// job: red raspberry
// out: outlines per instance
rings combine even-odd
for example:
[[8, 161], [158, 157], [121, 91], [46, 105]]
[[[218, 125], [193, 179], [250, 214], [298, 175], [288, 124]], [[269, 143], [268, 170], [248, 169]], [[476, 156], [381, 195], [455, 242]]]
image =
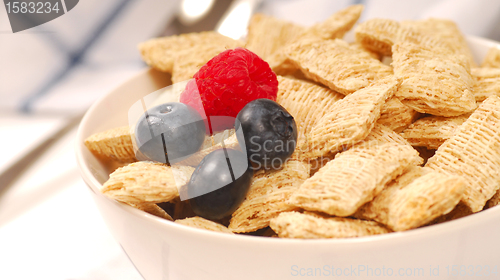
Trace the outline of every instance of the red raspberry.
[[194, 76], [197, 88], [191, 80], [181, 95], [180, 102], [193, 106], [203, 116], [228, 116], [234, 118], [230, 118], [225, 122], [211, 123], [212, 127], [211, 131], [217, 131], [230, 128], [234, 125], [234, 119], [242, 108], [251, 101], [261, 98], [276, 100], [278, 88], [278, 83], [276, 75], [270, 68], [268, 63], [252, 52], [244, 48], [237, 48], [235, 49], [230, 49], [220, 53], [205, 64]]

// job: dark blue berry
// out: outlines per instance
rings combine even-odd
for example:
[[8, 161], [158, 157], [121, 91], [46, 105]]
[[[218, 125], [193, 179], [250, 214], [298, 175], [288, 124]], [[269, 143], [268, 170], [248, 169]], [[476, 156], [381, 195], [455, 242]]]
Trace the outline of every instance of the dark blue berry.
[[242, 133], [237, 133], [238, 141], [241, 147], [245, 147], [249, 160], [255, 169], [279, 169], [292, 154], [295, 150], [297, 138], [297, 127], [293, 117], [289, 114], [287, 110], [277, 103], [268, 99], [257, 99], [247, 104], [238, 114], [235, 123], [236, 130], [242, 129]]
[[244, 200], [249, 188], [253, 173], [252, 169], [247, 158], [243, 152], [231, 149], [219, 149], [205, 156], [194, 171], [188, 184], [183, 191], [190, 200], [190, 204], [194, 213], [207, 219], [214, 220], [219, 220], [232, 214]]
[[135, 130], [135, 137], [140, 153], [149, 159], [154, 161], [166, 163], [174, 163], [197, 152], [200, 148], [205, 138], [205, 125], [203, 119], [197, 111], [188, 105], [177, 102], [170, 102], [155, 107], [148, 110], [142, 115], [137, 124]]

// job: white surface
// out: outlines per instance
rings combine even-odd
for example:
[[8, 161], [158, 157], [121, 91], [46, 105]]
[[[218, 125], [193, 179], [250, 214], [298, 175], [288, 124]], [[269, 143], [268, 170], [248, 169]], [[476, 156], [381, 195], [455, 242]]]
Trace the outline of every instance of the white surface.
[[[35, 279], [59, 280], [68, 279], [81, 280], [110, 279], [138, 280], [142, 279], [120, 247], [108, 230], [89, 195], [89, 191], [83, 182], [76, 166], [74, 150], [75, 129], [60, 140], [32, 165], [0, 198], [0, 279], [16, 280]], [[45, 121], [32, 120], [32, 129], [53, 125], [50, 120]]]
[[96, 100], [113, 89], [124, 81], [139, 73], [145, 67], [140, 65], [121, 64], [117, 63], [112, 65], [104, 67], [100, 67], [96, 70], [86, 65], [77, 66], [72, 71], [65, 79], [53, 87], [50, 94], [41, 97], [38, 101], [36, 106], [38, 111], [47, 112], [56, 112], [60, 114], [72, 115], [89, 107]]
[[0, 117], [0, 139], [2, 139], [2, 145], [0, 145], [0, 175], [11, 165], [24, 156], [29, 150], [33, 148], [39, 143], [43, 141], [65, 124], [67, 118], [52, 116], [54, 117], [46, 116], [27, 116], [19, 114], [2, 114]]

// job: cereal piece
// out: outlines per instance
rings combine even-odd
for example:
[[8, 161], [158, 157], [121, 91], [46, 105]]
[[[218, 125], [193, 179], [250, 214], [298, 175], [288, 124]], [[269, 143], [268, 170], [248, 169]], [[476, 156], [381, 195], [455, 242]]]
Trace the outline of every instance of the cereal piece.
[[359, 24], [355, 30], [355, 34], [356, 42], [362, 45], [367, 49], [385, 56], [389, 56], [392, 55], [392, 46], [398, 41], [397, 37], [400, 30], [400, 24], [396, 21], [388, 19], [371, 19]]
[[475, 65], [471, 50], [470, 50], [464, 37], [457, 26], [452, 20], [430, 18], [425, 20], [411, 21], [404, 21], [400, 23], [404, 27], [410, 27], [419, 32], [440, 41], [445, 44], [447, 49], [458, 55], [464, 55], [471, 66]]
[[262, 59], [267, 60], [281, 48], [305, 31], [307, 28], [269, 16], [261, 14], [255, 14], [251, 19], [248, 28], [248, 32], [246, 48], [259, 55]]
[[325, 40], [330, 39], [340, 39], [352, 28], [359, 18], [364, 8], [363, 5], [352, 5], [337, 12], [324, 21], [316, 24], [310, 27], [299, 39], [302, 40], [313, 37], [318, 38]]
[[437, 173], [430, 169], [417, 166], [410, 166], [402, 175], [389, 182], [387, 186], [385, 186], [381, 193], [372, 200], [361, 207], [354, 215], [355, 218], [383, 221], [384, 224], [388, 224], [389, 211], [391, 199], [398, 190], [403, 188], [412, 183], [416, 179], [432, 172]]
[[487, 98], [492, 95], [500, 96], [500, 68], [471, 68], [471, 74], [474, 80], [473, 88], [473, 92], [475, 96], [476, 101], [481, 102]]
[[283, 48], [273, 55], [267, 60], [272, 70], [278, 75], [290, 75], [299, 70], [297, 66], [289, 59], [288, 58], [284, 52], [285, 48], [287, 47], [283, 47]]
[[281, 170], [260, 171], [255, 175], [245, 200], [233, 214], [228, 228], [234, 232], [251, 232], [268, 226], [270, 220], [282, 212], [295, 210], [298, 208], [286, 203], [289, 198], [309, 176], [310, 165], [299, 161], [287, 161]]
[[323, 116], [310, 131], [307, 157], [312, 158], [326, 155], [330, 153], [334, 153], [351, 146], [364, 139], [370, 132], [380, 115], [380, 111], [386, 100], [392, 96], [400, 84], [400, 80], [390, 76], [352, 94], [337, 102], [331, 107], [331, 111]]
[[447, 140], [453, 136], [456, 129], [462, 125], [468, 118], [471, 114], [466, 114], [461, 116], [446, 118], [447, 117], [430, 116], [418, 120], [405, 129], [401, 135], [413, 146], [422, 146], [431, 149], [437, 149]]
[[[362, 147], [368, 149], [375, 148], [378, 146], [385, 144], [395, 144], [411, 146], [404, 138], [397, 133], [383, 125], [377, 123], [371, 131], [369, 135], [362, 141], [356, 144], [355, 147], [360, 148]], [[415, 162], [415, 164], [419, 164], [419, 162]], [[313, 175], [311, 172], [311, 176]]]
[[434, 157], [429, 159], [426, 166], [440, 172], [446, 174], [462, 176], [466, 181], [466, 188], [462, 200], [474, 212], [480, 211], [488, 200], [496, 193], [500, 186], [499, 182], [500, 180], [500, 98], [496, 96], [489, 96], [479, 107], [455, 132], [453, 136], [439, 147]]
[[364, 142], [359, 143], [358, 146], [362, 145], [370, 147], [382, 144], [390, 143], [411, 146], [402, 136], [395, 132], [391, 129], [381, 124], [377, 123], [371, 131], [369, 135], [362, 141]]
[[[223, 135], [223, 138], [221, 139], [216, 139], [213, 137], [210, 138], [211, 141], [211, 145], [204, 144], [200, 150], [194, 154], [178, 163], [180, 165], [185, 165], [192, 166], [196, 167], [206, 155], [216, 150], [224, 148], [233, 149], [239, 149], [239, 144], [237, 138], [235, 133], [234, 135], [234, 130], [226, 130], [226, 134]], [[224, 143], [222, 143], [222, 139], [226, 139], [224, 141]]]
[[382, 191], [386, 184], [399, 175], [409, 166], [422, 163], [417, 153], [411, 146], [389, 143], [368, 147], [361, 145], [352, 148], [345, 152], [337, 154], [334, 160], [330, 161], [313, 176], [305, 181], [290, 199], [289, 203], [307, 210], [319, 211], [338, 216], [348, 216], [356, 212], [359, 207], [371, 200]]
[[382, 59], [382, 56], [378, 53], [366, 48], [365, 46], [360, 43], [356, 42], [352, 42], [351, 44], [350, 42], [350, 47], [354, 49], [356, 49], [365, 52], [371, 56], [371, 57], [375, 59], [380, 60]]
[[482, 63], [481, 67], [487, 67], [496, 68], [500, 68], [500, 48], [498, 47], [492, 47], [488, 52]]
[[391, 231], [376, 223], [376, 222], [345, 218], [335, 217], [325, 217], [312, 213], [286, 212], [279, 215], [279, 216], [271, 220], [270, 227], [277, 233], [279, 237], [286, 238], [316, 239], [321, 238], [347, 238], [367, 236], [388, 233]]
[[128, 203], [127, 204], [133, 207], [153, 215], [162, 218], [172, 221], [173, 221], [173, 218], [165, 211], [164, 211], [161, 207], [154, 203], [144, 203], [140, 204]]
[[267, 170], [261, 169], [254, 174], [250, 189], [246, 196], [246, 200], [252, 200], [255, 198], [261, 197], [273, 192], [284, 187], [293, 186], [297, 188], [305, 179], [309, 178], [309, 173], [310, 165], [303, 162], [288, 159], [280, 170]]
[[289, 156], [289, 160], [306, 161], [307, 161], [308, 158], [304, 155], [307, 151], [307, 138], [300, 132], [302, 131], [298, 131], [297, 140], [296, 146], [294, 151], [290, 157]]
[[391, 97], [383, 106], [381, 110], [381, 115], [377, 122], [378, 123], [384, 125], [393, 130], [397, 132], [401, 132], [412, 123], [413, 123], [420, 114], [416, 111], [405, 105], [396, 97]]
[[286, 55], [304, 74], [308, 78], [325, 85], [333, 90], [346, 95], [368, 86], [372, 82], [392, 74], [392, 68], [371, 57], [368, 53], [349, 46], [344, 40], [337, 39], [335, 40], [313, 41], [308, 40], [290, 45], [284, 51]]
[[386, 188], [372, 201], [363, 206], [358, 212], [356, 216], [361, 218], [373, 220], [386, 225], [394, 231], [402, 231], [412, 229], [426, 224], [430, 222], [434, 219], [451, 211], [459, 202], [462, 196], [465, 186], [464, 180], [459, 176], [452, 176], [441, 174], [432, 170], [416, 166], [398, 178]]
[[391, 56], [393, 51], [392, 49], [393, 45], [399, 42], [407, 42], [429, 46], [436, 46], [447, 47], [444, 43], [435, 38], [430, 37], [408, 26], [402, 26], [399, 22], [388, 19], [371, 19], [362, 23], [356, 28], [355, 33], [356, 42], [358, 42], [366, 48], [383, 56]]
[[308, 134], [315, 123], [331, 110], [333, 104], [345, 96], [329, 89], [310, 82], [300, 80], [292, 79], [286, 77], [278, 76], [278, 91], [276, 101], [286, 109], [293, 116], [299, 130], [304, 135]]
[[[290, 40], [281, 48], [276, 50], [271, 57], [266, 57], [266, 61], [268, 61], [273, 71], [280, 75], [287, 75], [292, 73], [299, 68], [294, 63], [290, 61], [285, 53], [286, 45], [299, 42], [299, 41], [316, 40], [321, 40], [342, 38], [346, 32], [350, 30], [359, 18], [363, 9], [363, 5], [353, 5], [337, 12], [324, 21], [316, 24], [304, 30]], [[265, 37], [261, 34], [267, 34], [272, 28], [259, 32], [258, 37]]]
[[222, 225], [218, 223], [205, 219], [201, 217], [190, 217], [192, 218], [188, 218], [175, 220], [175, 224], [176, 223], [196, 228], [208, 230], [216, 232], [228, 233], [233, 234], [229, 229]]
[[264, 196], [245, 201], [233, 214], [229, 227], [231, 231], [240, 233], [245, 232], [251, 232], [268, 226], [271, 219], [275, 217], [280, 213], [299, 209], [286, 203], [289, 198], [297, 188], [295, 187], [284, 187], [274, 191]]
[[[447, 25], [446, 20], [436, 20], [441, 22], [442, 27], [441, 33], [437, 33], [427, 32], [422, 23], [406, 21], [402, 23], [388, 19], [371, 19], [358, 25], [355, 31], [355, 37], [357, 42], [361, 44], [366, 48], [385, 56], [391, 56], [393, 52], [392, 46], [397, 43], [404, 42], [416, 44], [429, 47], [440, 47], [448, 49], [456, 55], [466, 55], [468, 60], [473, 62], [472, 57], [463, 37], [455, 26], [455, 30], [450, 26], [444, 27]], [[433, 24], [432, 19], [427, 22]], [[465, 45], [460, 44], [465, 43]]]
[[166, 37], [152, 39], [140, 44], [139, 47], [143, 60], [150, 66], [158, 70], [171, 73], [173, 69], [174, 60], [180, 53], [192, 51], [192, 48], [202, 45], [214, 45], [229, 49], [238, 47], [243, 45], [243, 42], [237, 41], [213, 31], [206, 31], [208, 32], [191, 33]]
[[116, 170], [111, 174], [109, 180], [105, 182], [101, 191], [109, 197], [126, 203], [141, 204], [146, 202], [154, 203], [167, 202], [179, 196], [178, 188], [187, 184], [190, 178], [194, 168], [186, 166], [169, 166], [161, 163], [145, 162], [137, 162]]
[[132, 141], [128, 126], [108, 130], [103, 132], [97, 133], [92, 135], [85, 140], [86, 147], [97, 157], [108, 160], [116, 160], [120, 162], [130, 163], [136, 161], [136, 155], [135, 155]]
[[334, 155], [332, 155], [328, 156], [320, 157], [312, 159], [307, 158], [305, 159], [311, 166], [310, 172], [310, 176], [312, 176], [330, 161], [334, 159]]
[[406, 43], [398, 43], [393, 46], [393, 60], [394, 72], [396, 76], [403, 78], [403, 82], [396, 95], [403, 103], [419, 112], [448, 117], [461, 115], [469, 112], [473, 110], [477, 107], [472, 90], [473, 81], [469, 71], [468, 65], [463, 56], [457, 56], [446, 49], [435, 47], [423, 47], [425, 46], [404, 42]]

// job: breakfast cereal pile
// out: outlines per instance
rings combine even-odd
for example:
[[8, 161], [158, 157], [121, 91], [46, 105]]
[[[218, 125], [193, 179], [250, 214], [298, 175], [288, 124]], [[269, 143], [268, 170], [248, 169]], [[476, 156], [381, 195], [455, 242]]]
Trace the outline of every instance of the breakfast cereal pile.
[[[237, 41], [214, 32], [193, 33], [149, 40], [138, 46], [144, 61], [153, 68], [171, 74], [172, 83], [193, 79], [219, 79], [218, 87], [208, 87], [216, 97], [227, 96], [217, 91], [223, 90], [225, 77], [233, 75], [231, 54], [251, 64], [245, 71], [256, 73], [264, 87], [240, 93], [257, 96], [248, 100], [231, 96], [223, 100], [237, 115], [244, 105], [264, 96], [282, 106], [283, 119], [292, 116], [297, 143], [280, 168], [261, 168], [253, 171], [241, 199], [226, 216], [201, 217], [189, 200], [180, 200], [179, 185], [189, 185], [204, 159], [222, 149], [239, 149], [239, 139], [231, 128], [206, 136], [198, 153], [173, 165], [156, 161], [138, 161], [133, 142], [133, 130], [127, 126], [93, 134], [84, 143], [95, 156], [115, 167], [101, 190], [106, 196], [154, 215], [184, 225], [220, 232], [287, 238], [341, 238], [366, 236], [408, 230], [454, 220], [500, 204], [500, 47], [492, 48], [479, 67], [474, 60], [464, 37], [452, 21], [439, 19], [398, 22], [387, 19], [373, 19], [356, 24], [363, 10], [363, 5], [354, 5], [334, 14], [325, 21], [306, 27], [261, 14], [254, 15], [250, 23], [246, 41]], [[223, 77], [199, 68], [206, 64], [212, 68], [227, 64]], [[355, 42], [351, 43], [341, 39], [354, 27]], [[229, 104], [240, 104], [237, 110]], [[226, 85], [234, 87], [234, 79]], [[240, 59], [233, 63], [240, 67]]]

